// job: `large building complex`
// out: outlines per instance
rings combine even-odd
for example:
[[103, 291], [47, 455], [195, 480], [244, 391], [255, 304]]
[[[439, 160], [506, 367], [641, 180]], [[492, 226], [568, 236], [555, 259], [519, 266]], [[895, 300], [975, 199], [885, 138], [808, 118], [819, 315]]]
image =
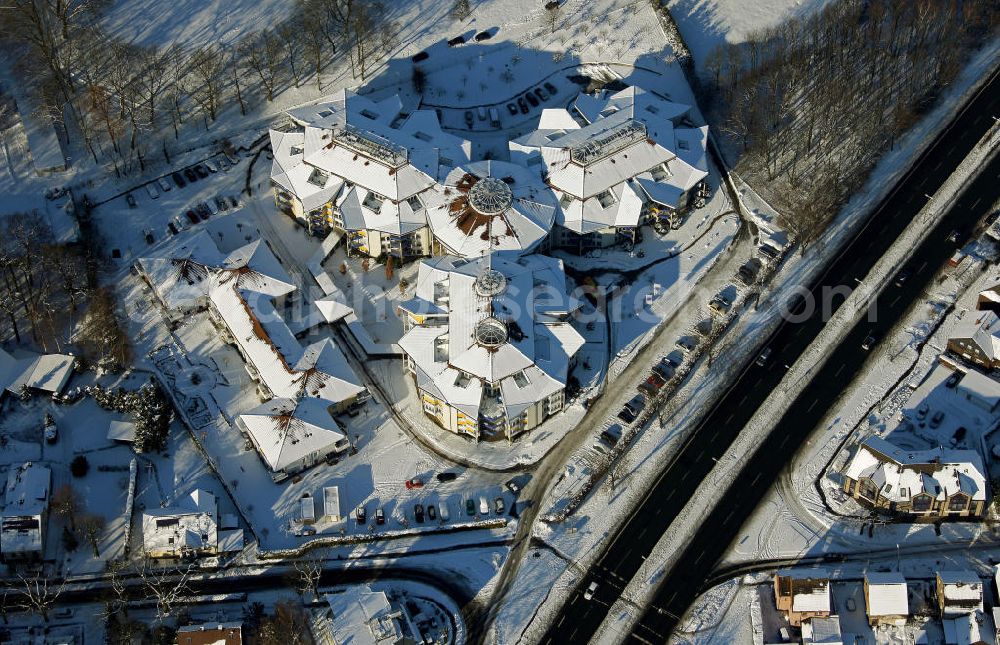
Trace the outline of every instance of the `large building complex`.
[[431, 250], [425, 203], [439, 182], [454, 166], [469, 161], [470, 143], [442, 131], [434, 110], [404, 111], [398, 96], [378, 102], [345, 90], [325, 103], [289, 111], [287, 121], [270, 131], [273, 152], [272, 181], [277, 206], [302, 221], [313, 232], [321, 235], [334, 230], [346, 235], [349, 248], [358, 253], [375, 257], [385, 254], [402, 258], [429, 255]]
[[584, 340], [568, 321], [578, 304], [566, 294], [566, 280], [561, 260], [539, 255], [517, 257], [492, 254], [475, 260], [446, 256], [424, 261], [420, 268], [414, 297], [399, 306], [407, 331], [399, 343], [406, 356], [406, 366], [415, 378], [424, 412], [447, 430], [474, 438], [513, 438], [532, 429], [563, 408], [566, 387], [576, 354]]

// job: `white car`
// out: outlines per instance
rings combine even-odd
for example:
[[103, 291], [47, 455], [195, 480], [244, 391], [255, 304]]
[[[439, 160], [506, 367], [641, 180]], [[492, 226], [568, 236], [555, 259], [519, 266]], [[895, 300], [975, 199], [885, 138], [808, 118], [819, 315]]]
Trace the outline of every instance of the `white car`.
[[207, 169], [212, 173], [218, 172], [218, 168], [215, 163], [211, 160], [207, 160], [203, 163]]
[[487, 501], [485, 497], [480, 497], [479, 504], [479, 511], [481, 515], [485, 516], [489, 514], [489, 506]]
[[171, 190], [171, 185], [165, 177], [162, 177], [157, 180], [157, 184], [158, 184], [162, 192], [167, 192]]
[[446, 501], [441, 501], [438, 505], [438, 513], [441, 521], [445, 522], [449, 521], [450, 517], [450, 512]]
[[145, 189], [151, 199], [156, 199], [159, 197], [159, 193], [156, 187], [156, 183], [148, 183], [145, 185]]
[[591, 582], [587, 589], [584, 593], [584, 599], [589, 601], [593, 599], [594, 594], [598, 587], [598, 582]]

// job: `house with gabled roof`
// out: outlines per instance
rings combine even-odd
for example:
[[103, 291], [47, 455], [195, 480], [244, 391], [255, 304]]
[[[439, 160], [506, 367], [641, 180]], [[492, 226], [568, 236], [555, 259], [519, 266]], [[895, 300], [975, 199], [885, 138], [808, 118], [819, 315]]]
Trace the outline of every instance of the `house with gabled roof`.
[[803, 621], [816, 617], [828, 617], [831, 613], [830, 580], [829, 572], [823, 569], [787, 569], [776, 572], [774, 579], [774, 590], [777, 609], [786, 613], [787, 619], [792, 626], [801, 626]]
[[869, 625], [905, 625], [909, 616], [909, 607], [907, 585], [904, 576], [898, 572], [869, 572], [865, 574], [864, 583], [865, 602]]
[[218, 536], [218, 509], [216, 497], [210, 492], [201, 489], [197, 489], [177, 500], [176, 505], [162, 508], [146, 509], [142, 514], [143, 550], [147, 556], [153, 558], [172, 558], [203, 555], [213, 555], [217, 552]]
[[932, 519], [940, 517], [981, 517], [986, 513], [989, 494], [982, 458], [977, 451], [936, 449], [919, 451], [900, 448], [880, 437], [873, 436], [863, 440], [843, 472], [843, 490], [860, 503], [872, 508], [919, 519]]
[[377, 102], [345, 89], [328, 99], [315, 105], [288, 110], [285, 121], [270, 131], [274, 159], [271, 178], [277, 207], [300, 220], [316, 235], [336, 231], [346, 235], [350, 251], [374, 257], [385, 254], [403, 258], [430, 254], [430, 234], [425, 213], [430, 193], [454, 166], [470, 160], [471, 143], [443, 131], [434, 110], [405, 111], [398, 95]]
[[406, 367], [415, 380], [425, 414], [450, 431], [475, 438], [500, 437], [512, 440], [564, 409], [566, 385], [577, 354], [584, 341], [569, 320], [580, 304], [566, 294], [566, 279], [561, 260], [539, 255], [517, 257], [494, 254], [474, 260], [445, 255], [427, 260], [420, 265], [414, 297], [397, 307], [407, 331], [398, 343], [405, 354]]
[[1000, 317], [993, 311], [978, 311], [967, 314], [955, 327], [948, 341], [947, 346], [948, 351], [972, 363], [988, 369], [994, 369], [1000, 367]]

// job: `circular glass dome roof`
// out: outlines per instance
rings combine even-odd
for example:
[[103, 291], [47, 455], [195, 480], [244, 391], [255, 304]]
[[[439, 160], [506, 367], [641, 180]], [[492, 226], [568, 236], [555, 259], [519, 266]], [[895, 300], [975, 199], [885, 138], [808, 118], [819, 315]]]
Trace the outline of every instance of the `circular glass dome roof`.
[[485, 297], [493, 297], [499, 295], [505, 291], [507, 280], [505, 276], [499, 271], [492, 269], [487, 269], [476, 278], [474, 286], [478, 296]]
[[488, 317], [478, 322], [474, 331], [476, 342], [482, 346], [488, 348], [496, 348], [505, 343], [508, 338], [508, 333], [506, 325], [501, 321], [492, 317]]
[[485, 177], [474, 184], [468, 193], [469, 204], [479, 213], [485, 215], [497, 215], [511, 206], [512, 200], [512, 193], [510, 187], [502, 180], [492, 177]]

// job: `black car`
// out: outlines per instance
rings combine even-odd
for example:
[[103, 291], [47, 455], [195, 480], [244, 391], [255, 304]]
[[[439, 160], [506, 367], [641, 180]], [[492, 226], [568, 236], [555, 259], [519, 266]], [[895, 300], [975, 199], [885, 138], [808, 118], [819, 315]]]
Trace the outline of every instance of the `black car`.
[[190, 209], [186, 211], [185, 215], [189, 220], [192, 224], [196, 224], [200, 221], [198, 216], [194, 210]]
[[209, 175], [209, 171], [204, 165], [200, 164], [196, 166], [195, 165], [194, 169], [197, 174], [200, 178], [205, 178]]
[[907, 281], [911, 275], [911, 271], [904, 269], [897, 275], [894, 283], [896, 287], [902, 287]]
[[174, 172], [170, 175], [172, 179], [178, 188], [182, 188], [186, 186], [186, 182], [184, 178], [180, 172]]
[[191, 168], [186, 168], [183, 172], [188, 181], [192, 183], [196, 182], [199, 178], [197, 173]]
[[432, 503], [427, 506], [427, 514], [428, 518], [432, 521], [437, 519], [437, 512], [435, 507]]
[[423, 51], [418, 53], [411, 57], [412, 62], [420, 62], [429, 58], [429, 52]]
[[626, 406], [621, 409], [617, 416], [621, 420], [629, 424], [635, 421], [637, 415], [630, 408]]
[[151, 245], [153, 244], [155, 240], [153, 235], [152, 232], [147, 230], [144, 234], [145, 240], [147, 244]]
[[523, 97], [517, 99], [517, 103], [520, 110], [523, 114], [529, 114], [529, 108]]
[[196, 212], [198, 213], [202, 220], [206, 220], [210, 218], [211, 212], [205, 204], [201, 203], [195, 207]]
[[538, 107], [540, 103], [537, 97], [533, 93], [529, 92], [524, 95], [529, 104], [533, 107]]
[[462, 44], [466, 43], [465, 36], [459, 35], [447, 41], [448, 45], [453, 47]]
[[360, 506], [356, 508], [355, 515], [357, 524], [362, 525], [366, 524], [366, 520], [367, 518], [366, 514], [366, 510], [364, 506]]
[[171, 234], [175, 235], [179, 233], [179, 231], [176, 225], [172, 222], [168, 223], [168, 230], [169, 230]]
[[464, 119], [466, 124], [468, 128], [472, 128], [474, 124], [474, 113], [470, 110], [466, 110], [464, 113]]
[[214, 198], [216, 206], [222, 211], [228, 210], [229, 204], [227, 200], [224, 197], [218, 196]]
[[478, 42], [483, 42], [481, 41], [487, 40], [491, 38], [493, 34], [490, 31], [486, 30], [478, 33], [474, 36], [474, 40]]
[[131, 193], [126, 193], [126, 202], [130, 208], [137, 208], [137, 203], [134, 197]]
[[542, 84], [551, 97], [552, 96], [556, 95], [558, 92], [557, 88], [550, 82], [546, 82]]
[[515, 115], [518, 113], [518, 109], [515, 103], [507, 103], [506, 106], [511, 115]]
[[548, 96], [545, 93], [543, 89], [539, 87], [534, 90], [534, 94], [538, 97], [539, 100], [543, 101], [547, 100]]
[[457, 473], [451, 472], [441, 472], [436, 475], [436, 477], [439, 481], [443, 482], [455, 480], [458, 476]]
[[945, 387], [950, 389], [955, 387], [961, 379], [962, 373], [956, 371], [951, 374], [947, 379], [945, 383]]
[[420, 504], [415, 504], [414, 509], [414, 514], [416, 522], [421, 523], [424, 521], [424, 507]]

